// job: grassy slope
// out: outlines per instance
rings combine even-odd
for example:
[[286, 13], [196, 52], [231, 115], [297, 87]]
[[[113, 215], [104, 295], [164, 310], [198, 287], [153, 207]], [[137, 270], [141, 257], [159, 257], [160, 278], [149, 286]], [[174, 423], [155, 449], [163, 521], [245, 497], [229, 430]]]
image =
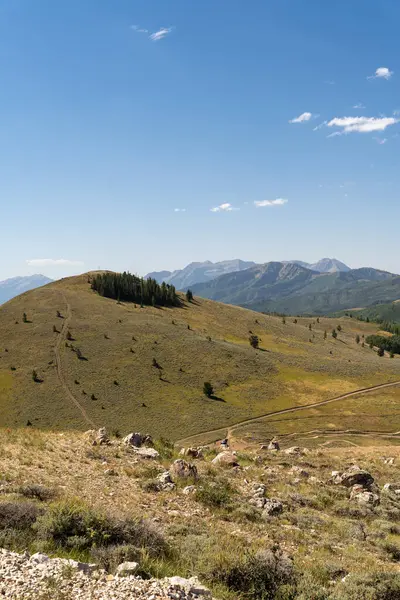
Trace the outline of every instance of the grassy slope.
[[[399, 500], [395, 494], [381, 493], [381, 506], [370, 511], [348, 500], [349, 492], [346, 488], [327, 484], [333, 470], [344, 470], [355, 463], [371, 472], [380, 488], [387, 482], [399, 481], [400, 448], [390, 447], [381, 450], [360, 448], [311, 451], [306, 457], [292, 457], [280, 454], [264, 453], [263, 460], [252, 461], [253, 455], [238, 455], [239, 462], [246, 470], [216, 470], [209, 465], [213, 454], [196, 463], [201, 477], [199, 485], [212, 484], [215, 489], [232, 490], [229, 508], [206, 507], [192, 495], [183, 495], [182, 490], [188, 481], [179, 482], [176, 491], [157, 493], [144, 491], [143, 486], [170, 465], [174, 457], [150, 465], [136, 459], [127, 447], [113, 446], [92, 447], [89, 438], [74, 432], [63, 434], [25, 429], [20, 431], [0, 431], [0, 471], [3, 481], [2, 502], [18, 503], [26, 500], [22, 492], [29, 484], [40, 484], [56, 495], [56, 500], [76, 504], [76, 497], [97, 511], [112, 513], [115, 518], [139, 517], [154, 521], [165, 537], [174, 547], [176, 556], [152, 568], [159, 576], [170, 575], [190, 576], [196, 573], [208, 585], [203, 575], [215, 571], [215, 564], [233, 565], [236, 559], [243, 560], [247, 553], [278, 546], [290, 554], [301, 576], [310, 581], [305, 598], [326, 598], [323, 589], [332, 590], [347, 573], [359, 573], [363, 578], [375, 571], [398, 573], [398, 561], [392, 551], [400, 549]], [[283, 514], [264, 521], [248, 503], [253, 485], [262, 482], [267, 486], [267, 496], [281, 499], [285, 506]], [[29, 547], [25, 538], [15, 530], [6, 544], [21, 552], [28, 547], [32, 553], [38, 550], [93, 561], [89, 556], [78, 556], [72, 548], [47, 549], [42, 540], [34, 540]], [[225, 600], [236, 600], [240, 595], [214, 586], [215, 597]], [[292, 472], [292, 466], [304, 468], [314, 479], [303, 477], [299, 482], [297, 473]], [[384, 464], [382, 456], [396, 458], [395, 465]], [[378, 598], [360, 591], [356, 598]], [[59, 597], [54, 590], [44, 597], [54, 599]], [[48, 502], [35, 502], [42, 509], [48, 509]], [[107, 469], [113, 469], [119, 476], [107, 476]], [[345, 592], [339, 598], [350, 598]]]
[[[322, 318], [319, 325], [312, 319], [299, 319], [296, 325], [290, 317], [284, 325], [280, 318], [257, 314], [247, 310], [201, 299], [180, 309], [137, 308], [100, 297], [91, 290], [85, 275], [60, 281], [18, 297], [0, 308], [0, 426], [23, 426], [29, 420], [37, 427], [60, 429], [89, 427], [62, 387], [56, 370], [54, 348], [59, 334], [53, 332], [53, 325], [61, 330], [64, 320], [56, 317], [57, 310], [67, 317], [67, 302], [72, 313], [69, 329], [87, 361], [82, 361], [61, 342], [61, 363], [68, 386], [96, 426], [106, 425], [123, 431], [140, 430], [175, 439], [230, 424], [282, 408], [324, 399], [358, 388], [399, 378], [399, 359], [379, 359], [372, 350], [355, 345], [355, 335], [376, 332], [376, 326], [344, 318], [340, 320], [343, 330], [335, 342], [329, 332], [340, 321]], [[209, 379], [215, 386], [216, 395], [224, 401], [208, 399], [202, 395], [202, 383]], [[262, 352], [248, 347], [249, 330], [260, 336]], [[32, 381], [32, 369], [36, 369], [44, 381], [39, 384]], [[157, 369], [151, 366], [154, 357], [163, 368], [161, 381]], [[22, 313], [27, 312], [30, 323], [22, 323]], [[328, 340], [323, 339], [324, 329], [328, 329]]]

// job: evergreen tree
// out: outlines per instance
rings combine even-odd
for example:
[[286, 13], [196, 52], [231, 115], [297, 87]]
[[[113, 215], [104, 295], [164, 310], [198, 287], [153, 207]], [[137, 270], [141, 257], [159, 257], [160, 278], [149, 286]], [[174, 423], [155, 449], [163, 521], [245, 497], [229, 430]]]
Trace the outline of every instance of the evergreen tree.
[[96, 275], [91, 282], [92, 289], [97, 292], [102, 296], [127, 302], [140, 303], [141, 308], [145, 305], [162, 306], [180, 306], [181, 303], [174, 286], [168, 285], [164, 283], [160, 285], [153, 279], [141, 279], [129, 273], [125, 272], [123, 273], [104, 273]]
[[359, 344], [360, 344], [360, 337], [357, 333], [355, 340], [356, 338], [356, 343]]
[[335, 340], [338, 336], [337, 331], [334, 329], [332, 331], [332, 336]]
[[339, 324], [337, 327], [337, 331], [339, 331], [339, 333], [342, 329], [341, 325]]
[[250, 345], [255, 349], [258, 349], [259, 345], [259, 339], [257, 335], [250, 335], [249, 340]]
[[282, 319], [282, 323], [285, 324], [286, 324], [286, 320], [284, 316]]
[[327, 332], [325, 329], [324, 334], [324, 340], [328, 339], [327, 338]]
[[385, 355], [385, 351], [383, 347], [379, 347], [377, 352], [378, 356], [383, 357]]
[[209, 382], [204, 382], [203, 387], [203, 394], [209, 398], [214, 394], [214, 390], [212, 384]]
[[189, 288], [186, 293], [186, 298], [188, 302], [192, 302], [193, 298], [193, 294], [191, 290]]
[[27, 315], [24, 311], [23, 316], [23, 322], [26, 323], [28, 322]]

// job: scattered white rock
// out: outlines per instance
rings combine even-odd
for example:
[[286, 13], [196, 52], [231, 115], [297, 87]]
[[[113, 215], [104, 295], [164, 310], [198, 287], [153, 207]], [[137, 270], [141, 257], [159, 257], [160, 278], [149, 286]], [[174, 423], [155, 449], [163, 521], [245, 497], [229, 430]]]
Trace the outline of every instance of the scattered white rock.
[[362, 505], [374, 507], [379, 505], [380, 501], [379, 495], [367, 490], [361, 485], [353, 485], [350, 496], [350, 500], [355, 501]]
[[273, 439], [274, 440], [271, 440], [267, 447], [268, 450], [274, 452], [276, 452], [280, 450], [280, 446], [277, 440]]
[[182, 493], [185, 495], [189, 495], [193, 494], [196, 490], [196, 486], [192, 485], [190, 485], [183, 488]]
[[160, 454], [159, 453], [156, 449], [150, 447], [148, 448], [145, 447], [141, 448], [135, 448], [135, 455], [145, 459], [152, 459], [156, 460], [160, 458]]
[[238, 466], [237, 456], [232, 452], [228, 451], [222, 451], [224, 452], [220, 452], [212, 461], [212, 464], [222, 466]]
[[196, 479], [198, 478], [198, 472], [196, 466], [182, 459], [178, 459], [171, 465], [170, 469], [176, 477], [183, 478], [187, 478], [192, 477]]
[[302, 449], [299, 447], [293, 446], [295, 447], [291, 447], [284, 450], [284, 454], [291, 456], [300, 456], [304, 453]]
[[263, 515], [266, 516], [275, 516], [281, 514], [283, 511], [283, 503], [280, 501], [276, 499], [266, 499], [264, 506]]
[[[37, 554], [30, 558], [28, 553], [20, 555], [0, 548], [0, 597], [5, 600], [36, 600], [40, 597], [50, 598], [48, 583], [50, 579], [53, 583], [59, 597], [83, 600], [168, 600], [193, 600], [206, 598], [211, 600], [211, 593], [195, 577], [188, 579], [179, 578], [154, 579], [144, 580], [134, 574], [137, 570], [136, 563], [126, 563], [118, 568], [118, 576], [114, 577], [99, 569], [94, 565], [58, 558], [51, 559], [45, 555]], [[65, 568], [66, 564], [74, 567], [73, 572], [66, 574]], [[123, 572], [126, 576], [120, 576]]]
[[139, 564], [136, 562], [124, 562], [119, 565], [116, 570], [116, 576], [120, 577], [124, 577], [135, 574], [139, 568]]
[[128, 434], [123, 440], [123, 444], [134, 447], [139, 448], [143, 445], [152, 445], [153, 441], [150, 435], [144, 435], [138, 432]]
[[199, 459], [203, 457], [203, 453], [201, 448], [195, 448], [192, 447], [188, 448], [183, 448], [179, 451], [181, 456], [185, 456], [190, 458]]
[[355, 465], [342, 474], [335, 475], [333, 480], [335, 484], [339, 484], [349, 488], [355, 485], [360, 485], [364, 488], [368, 488], [374, 483], [374, 479], [370, 473], [366, 471], [361, 469], [356, 465]]

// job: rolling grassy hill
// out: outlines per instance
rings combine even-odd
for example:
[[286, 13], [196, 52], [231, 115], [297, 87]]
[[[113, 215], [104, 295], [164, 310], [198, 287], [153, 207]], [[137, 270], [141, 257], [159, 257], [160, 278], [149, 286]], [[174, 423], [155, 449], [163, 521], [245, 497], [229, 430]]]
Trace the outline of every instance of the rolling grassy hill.
[[193, 292], [199, 296], [246, 307], [257, 311], [276, 312], [290, 314], [310, 314], [321, 315], [370, 304], [394, 301], [400, 298], [400, 276], [370, 268], [366, 268], [326, 273], [316, 272], [297, 264], [273, 262], [253, 267], [244, 271], [223, 275], [212, 281], [193, 286]]
[[[87, 275], [58, 281], [15, 298], [0, 308], [0, 427], [21, 427], [30, 422], [36, 427], [62, 430], [70, 428], [82, 430], [103, 425], [122, 432], [143, 431], [177, 440], [192, 435], [229, 426], [274, 411], [319, 401], [361, 388], [400, 379], [400, 358], [379, 358], [373, 349], [356, 344], [355, 337], [377, 332], [377, 326], [350, 319], [304, 318], [285, 320], [199, 298], [178, 308], [145, 308], [101, 297], [91, 289]], [[215, 387], [215, 398], [208, 399], [202, 393], [203, 382], [209, 380]], [[260, 337], [260, 350], [251, 349], [248, 339], [251, 332]], [[336, 341], [329, 332], [340, 323], [342, 328]], [[40, 383], [33, 381], [32, 370], [37, 372]], [[153, 358], [161, 368], [153, 367]], [[23, 312], [29, 322], [23, 322]]]

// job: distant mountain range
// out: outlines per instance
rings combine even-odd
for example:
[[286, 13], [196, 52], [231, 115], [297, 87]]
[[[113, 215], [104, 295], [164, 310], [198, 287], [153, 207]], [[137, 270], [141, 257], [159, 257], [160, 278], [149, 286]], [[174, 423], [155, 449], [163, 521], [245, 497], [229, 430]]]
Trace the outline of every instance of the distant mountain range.
[[312, 264], [297, 260], [289, 261], [290, 262], [321, 273], [347, 272], [351, 270], [347, 265], [340, 261], [336, 259], [324, 258], [315, 263]]
[[[245, 261], [237, 259], [214, 263], [210, 261], [191, 263], [182, 269], [173, 271], [162, 271], [149, 273], [144, 277], [156, 279], [159, 283], [163, 281], [169, 284], [174, 285], [177, 289], [186, 291], [187, 288], [196, 284], [211, 281], [222, 275], [242, 271], [258, 265], [252, 261]], [[325, 258], [313, 264], [311, 264], [301, 261], [287, 261], [283, 264], [296, 264], [311, 270], [325, 273], [334, 272], [343, 272], [350, 271], [349, 267], [336, 259]]]
[[163, 281], [174, 286], [179, 290], [185, 290], [189, 287], [197, 283], [210, 281], [224, 274], [235, 272], [240, 272], [257, 264], [251, 261], [244, 261], [237, 259], [214, 263], [210, 261], [200, 262], [194, 262], [187, 265], [184, 269], [176, 270], [172, 272], [168, 271], [153, 272], [146, 275], [145, 278], [155, 278], [159, 283]]
[[34, 274], [36, 275], [17, 277], [11, 278], [0, 282], [0, 305], [15, 297], [25, 292], [47, 284], [53, 281], [51, 279], [39, 274]]
[[270, 262], [263, 265], [256, 265], [244, 271], [225, 274], [211, 281], [197, 284], [191, 287], [194, 294], [200, 296], [261, 311], [291, 314], [325, 314], [346, 309], [369, 306], [373, 304], [392, 302], [400, 298], [400, 276], [384, 271], [368, 268], [329, 272], [316, 272], [297, 263]]

